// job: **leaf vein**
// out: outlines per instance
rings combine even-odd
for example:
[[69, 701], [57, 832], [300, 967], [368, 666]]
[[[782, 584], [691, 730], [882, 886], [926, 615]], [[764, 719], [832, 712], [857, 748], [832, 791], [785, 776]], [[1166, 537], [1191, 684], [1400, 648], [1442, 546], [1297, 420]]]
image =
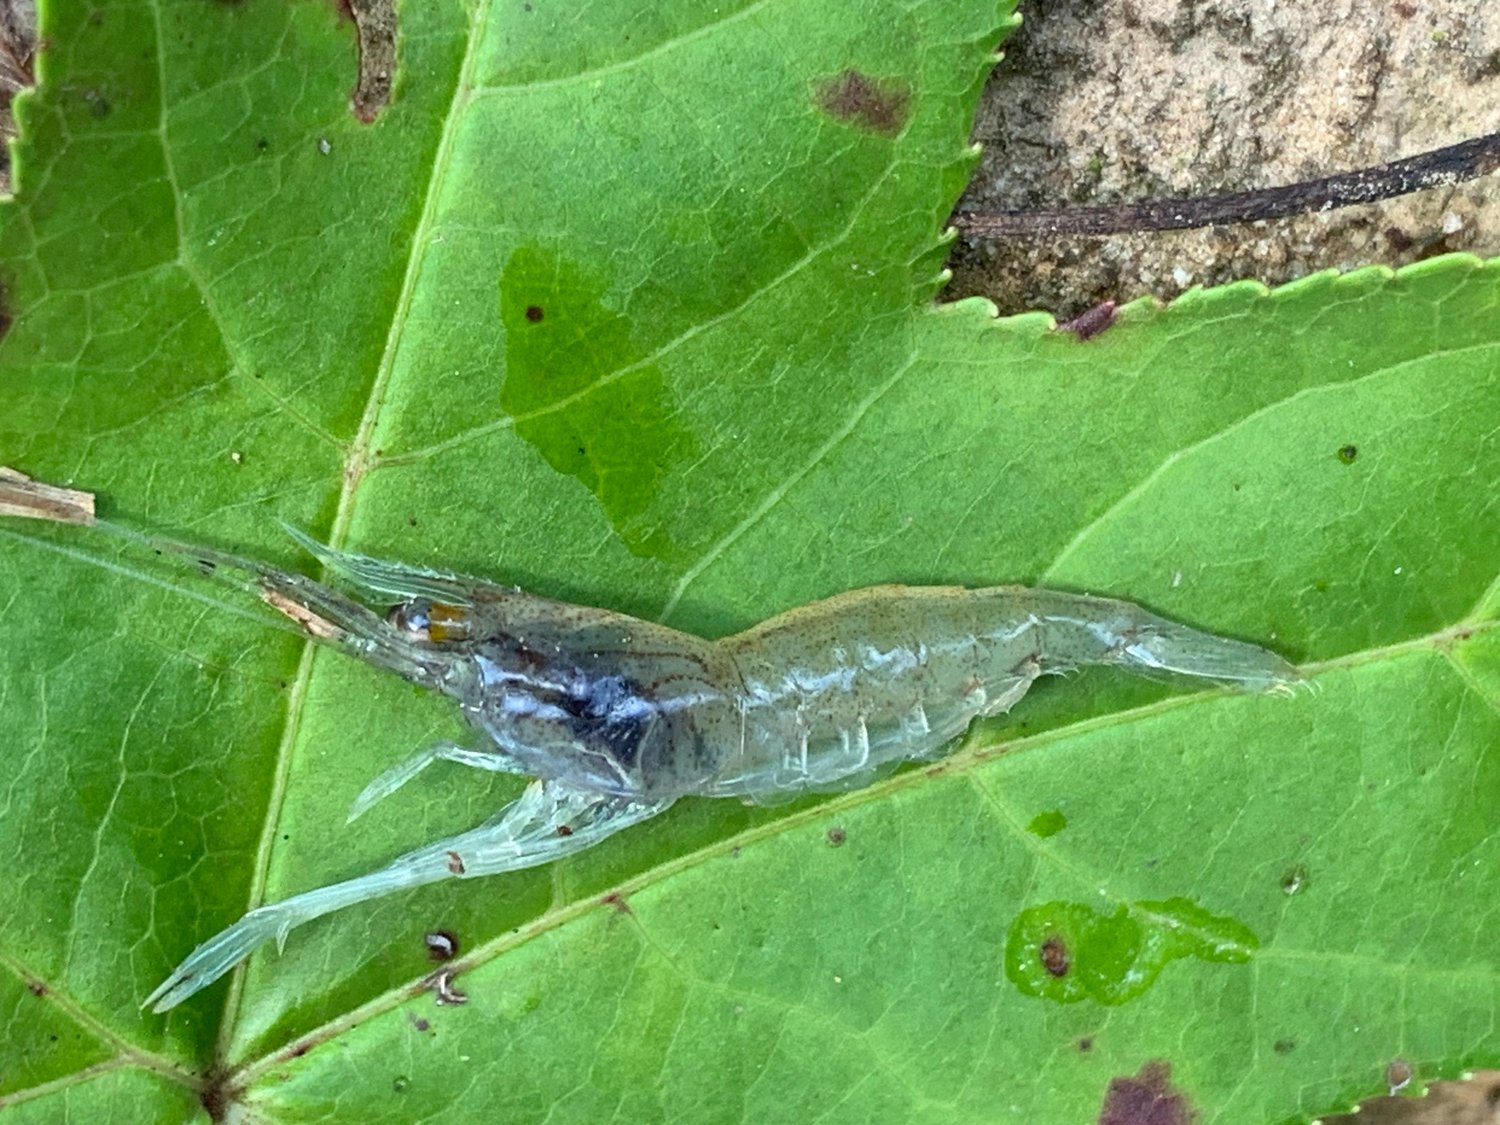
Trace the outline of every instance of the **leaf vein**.
[[1303, 398], [1327, 392], [1347, 390], [1404, 368], [1427, 363], [1439, 358], [1495, 350], [1493, 342], [1483, 342], [1458, 348], [1438, 349], [1397, 363], [1380, 365], [1354, 378], [1320, 383], [1304, 387], [1255, 409], [1213, 432], [1170, 453], [1159, 465], [1085, 526], [1068, 542], [1041, 575], [1041, 582], [1047, 582], [1077, 550], [1116, 515], [1144, 495], [1178, 462], [1230, 436], [1268, 414]]
[[866, 396], [824, 442], [817, 447], [803, 464], [770, 491], [749, 514], [706, 550], [699, 560], [685, 571], [658, 615], [658, 620], [666, 622], [691, 584], [736, 541], [757, 524], [804, 478], [853, 432], [877, 402], [894, 387], [915, 364], [918, 352], [913, 351], [892, 375]]
[[650, 60], [713, 34], [768, 7], [770, 0], [757, 0], [742, 9], [678, 36], [668, 39], [637, 55], [611, 63], [556, 78], [509, 84], [503, 83], [474, 86], [475, 100], [519, 92], [526, 93], [538, 90], [560, 88], [626, 72]]

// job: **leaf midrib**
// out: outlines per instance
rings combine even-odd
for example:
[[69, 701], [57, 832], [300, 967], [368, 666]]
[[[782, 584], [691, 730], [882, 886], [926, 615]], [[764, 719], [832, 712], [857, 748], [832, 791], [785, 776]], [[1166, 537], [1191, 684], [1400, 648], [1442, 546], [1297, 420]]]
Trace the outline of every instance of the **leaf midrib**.
[[[452, 155], [458, 120], [466, 106], [492, 5], [482, 1], [471, 9], [463, 58], [440, 133], [418, 223], [413, 231], [402, 286], [393, 310], [384, 348], [369, 389], [361, 419], [346, 456], [337, 507], [326, 540], [334, 549], [346, 542], [359, 486], [371, 466], [371, 447], [422, 268]], [[286, 797], [292, 760], [315, 659], [316, 645], [309, 640], [304, 645], [288, 698], [287, 719], [278, 744], [264, 823], [253, 866], [246, 909], [253, 909], [263, 900], [282, 807]], [[215, 1048], [216, 1059], [225, 1059], [232, 1043], [244, 985], [245, 965], [242, 961], [231, 974]]]

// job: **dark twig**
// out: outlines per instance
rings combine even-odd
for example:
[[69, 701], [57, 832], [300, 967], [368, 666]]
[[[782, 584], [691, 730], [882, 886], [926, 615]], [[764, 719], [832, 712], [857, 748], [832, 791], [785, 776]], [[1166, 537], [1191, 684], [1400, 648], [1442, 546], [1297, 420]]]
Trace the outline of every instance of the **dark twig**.
[[952, 221], [964, 233], [986, 237], [1046, 234], [1100, 234], [1194, 228], [1225, 223], [1246, 223], [1385, 199], [1441, 185], [1450, 185], [1485, 175], [1500, 167], [1500, 132], [1382, 165], [1283, 187], [1237, 192], [1197, 199], [1174, 199], [1139, 203], [1016, 211], [959, 211]]

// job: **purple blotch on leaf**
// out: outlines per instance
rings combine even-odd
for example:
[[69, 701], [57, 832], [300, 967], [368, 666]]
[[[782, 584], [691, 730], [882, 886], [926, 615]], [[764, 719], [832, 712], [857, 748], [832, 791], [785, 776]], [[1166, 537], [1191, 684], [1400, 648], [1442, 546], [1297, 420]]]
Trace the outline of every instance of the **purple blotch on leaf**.
[[1098, 1125], [1191, 1125], [1195, 1116], [1185, 1097], [1170, 1085], [1170, 1064], [1160, 1060], [1151, 1060], [1144, 1064], [1135, 1076], [1114, 1078], [1110, 1081], [1098, 1119]]

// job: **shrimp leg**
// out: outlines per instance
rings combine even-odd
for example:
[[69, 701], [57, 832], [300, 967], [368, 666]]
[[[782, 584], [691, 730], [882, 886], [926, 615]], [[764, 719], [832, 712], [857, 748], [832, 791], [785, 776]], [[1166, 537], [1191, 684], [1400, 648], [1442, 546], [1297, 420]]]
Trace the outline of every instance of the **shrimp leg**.
[[436, 761], [449, 761], [484, 770], [529, 776], [531, 772], [512, 755], [503, 751], [479, 751], [451, 742], [440, 742], [423, 750], [387, 770], [369, 783], [356, 798], [349, 810], [346, 823], [351, 823], [376, 803], [398, 790]]
[[553, 781], [536, 781], [499, 814], [472, 830], [409, 852], [381, 870], [260, 906], [196, 948], [142, 1003], [159, 1013], [168, 1010], [222, 976], [262, 944], [274, 938], [281, 948], [290, 929], [327, 913], [396, 891], [454, 877], [471, 878], [534, 867], [589, 847], [623, 829], [659, 814], [673, 802], [669, 799], [642, 804], [590, 793]]

